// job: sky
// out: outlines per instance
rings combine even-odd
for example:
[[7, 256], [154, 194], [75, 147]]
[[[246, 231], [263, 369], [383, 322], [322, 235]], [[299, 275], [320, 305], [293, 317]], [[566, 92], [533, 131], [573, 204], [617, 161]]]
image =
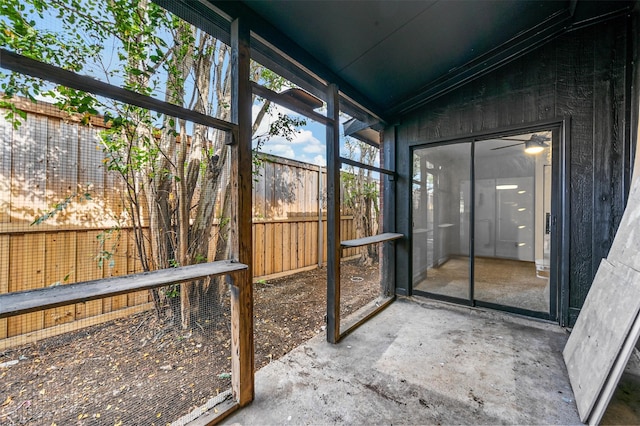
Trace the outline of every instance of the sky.
[[[307, 124], [301, 127], [293, 139], [289, 141], [282, 137], [277, 136], [273, 137], [262, 146], [261, 151], [270, 154], [321, 166], [326, 166], [326, 130], [324, 125], [309, 119], [306, 119]], [[279, 113], [299, 118], [305, 118], [294, 112], [278, 105], [273, 105], [270, 111], [270, 115], [266, 116], [255, 135], [266, 134], [270, 123], [277, 119]], [[345, 147], [346, 138], [343, 134], [343, 129], [341, 125], [340, 132], [341, 146], [340, 151], [340, 155], [344, 157], [348, 157], [347, 151]], [[253, 116], [254, 120], [260, 108], [260, 104], [256, 103], [253, 107]], [[340, 120], [342, 124], [350, 118], [342, 114]], [[359, 159], [359, 153], [356, 151], [354, 159]], [[375, 160], [374, 165], [379, 167], [379, 160]], [[254, 148], [256, 144], [254, 140]]]
[[[272, 137], [262, 146], [261, 151], [270, 154], [322, 166], [326, 166], [326, 146], [325, 141], [326, 135], [325, 126], [297, 114], [281, 106], [273, 105], [269, 115], [265, 116], [256, 134], [263, 135], [267, 133], [270, 123], [277, 119], [278, 113], [282, 113], [299, 118], [305, 118], [307, 123], [296, 133], [291, 141], [287, 140], [283, 137], [276, 136]], [[119, 42], [115, 40], [108, 40], [104, 43], [101, 56], [103, 63], [95, 67], [90, 66], [80, 73], [91, 75], [101, 80], [113, 84], [122, 85], [122, 78], [116, 76], [115, 80], [108, 78], [104, 66], [114, 69], [121, 67], [121, 62], [115, 59], [115, 54]], [[42, 19], [34, 16], [37, 28], [45, 29], [59, 33], [64, 30], [59, 21], [53, 15], [47, 15]], [[256, 99], [256, 103], [253, 107], [254, 118], [260, 108], [260, 101]], [[345, 155], [344, 143], [345, 137], [341, 135], [341, 155]], [[161, 99], [164, 97], [162, 93], [156, 93], [151, 96]], [[341, 121], [345, 121], [348, 117], [343, 117]], [[186, 84], [194, 84], [187, 80]], [[50, 99], [40, 99], [50, 101]]]
[[[307, 124], [300, 129], [295, 135], [291, 141], [279, 136], [273, 137], [262, 146], [261, 152], [271, 154], [321, 166], [326, 166], [326, 161], [325, 126], [311, 120], [307, 119]], [[267, 134], [270, 123], [276, 120], [278, 113], [282, 113], [296, 117], [301, 117], [301, 116], [281, 106], [275, 105], [271, 110], [271, 115], [266, 115], [255, 135]], [[253, 114], [254, 120], [260, 108], [260, 104], [254, 104], [253, 109]]]

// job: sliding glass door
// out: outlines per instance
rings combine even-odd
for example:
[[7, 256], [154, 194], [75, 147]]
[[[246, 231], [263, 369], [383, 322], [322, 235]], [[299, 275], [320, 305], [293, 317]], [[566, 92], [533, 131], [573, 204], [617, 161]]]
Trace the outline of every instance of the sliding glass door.
[[467, 303], [502, 308], [545, 318], [550, 315], [551, 298], [556, 296], [550, 289], [551, 213], [552, 131], [545, 131], [476, 141], [418, 148], [413, 151], [413, 289], [415, 293]]
[[471, 196], [464, 188], [465, 182], [467, 186], [470, 179], [471, 151], [471, 143], [454, 144], [415, 151], [414, 159], [413, 196], [413, 241], [412, 239], [414, 289], [420, 290], [448, 298], [469, 299], [470, 295], [469, 276], [470, 276], [468, 243], [470, 228]]

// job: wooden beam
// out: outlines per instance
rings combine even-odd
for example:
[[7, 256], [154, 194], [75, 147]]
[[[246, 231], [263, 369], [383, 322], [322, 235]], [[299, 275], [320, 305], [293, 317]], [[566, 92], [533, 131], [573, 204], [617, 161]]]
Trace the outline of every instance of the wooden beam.
[[[231, 25], [232, 105], [231, 109], [232, 121], [238, 125], [237, 136], [231, 146], [231, 237], [232, 257], [252, 266], [252, 90], [250, 79], [250, 32], [246, 21], [235, 19]], [[254, 364], [252, 267], [245, 271], [237, 275], [231, 287], [232, 341], [232, 388], [236, 399], [241, 408], [254, 400]]]
[[[383, 176], [380, 192], [382, 197], [380, 212], [381, 210], [382, 232], [396, 231], [395, 215], [396, 205], [396, 177], [394, 172], [394, 176]], [[395, 295], [397, 285], [395, 272], [396, 268], [396, 244], [383, 244], [380, 263], [381, 263], [381, 291], [383, 295], [390, 296]], [[380, 162], [383, 167], [390, 170], [396, 170], [395, 161], [396, 140], [395, 135], [396, 127], [389, 127], [383, 130], [380, 154]]]
[[[265, 48], [260, 59], [272, 61], [260, 63], [279, 73], [284, 77], [292, 81], [293, 77], [283, 69], [275, 70], [272, 65], [283, 58], [281, 57], [271, 58], [275, 55], [269, 51], [275, 49], [286, 54], [295, 63], [297, 70], [307, 70], [306, 75], [314, 74], [325, 82], [333, 82], [339, 85], [342, 91], [348, 95], [350, 100], [371, 111], [379, 110], [378, 106], [364, 96], [347, 82], [331, 70], [325, 64], [313, 57], [296, 43], [285, 35], [270, 23], [255, 12], [243, 2], [231, 1], [210, 0], [211, 4], [225, 14], [233, 18], [243, 17], [249, 20], [252, 32], [261, 38], [263, 43], [253, 46], [257, 49]], [[338, 103], [338, 97], [335, 102]]]
[[369, 139], [370, 138], [365, 137], [358, 133], [353, 133], [355, 134], [347, 135], [350, 137], [360, 141], [369, 145], [375, 148], [379, 149], [380, 147], [379, 143], [376, 142]]
[[391, 233], [390, 232], [356, 239], [342, 241], [341, 246], [346, 247], [358, 247], [377, 243], [391, 241], [398, 239], [403, 237], [403, 234], [397, 233]]
[[310, 109], [305, 103], [294, 98], [271, 90], [254, 82], [251, 82], [253, 94], [269, 100], [318, 122], [323, 124], [327, 124], [331, 123], [331, 119]]
[[0, 318], [12, 316], [75, 303], [84, 302], [127, 293], [159, 287], [164, 285], [212, 276], [228, 274], [237, 271], [248, 270], [248, 265], [230, 261], [218, 261], [200, 264], [160, 270], [64, 285], [10, 293], [0, 295]]
[[327, 167], [327, 266], [327, 340], [331, 343], [338, 343], [340, 335], [340, 202], [340, 160], [339, 156], [340, 150], [339, 120], [339, 106], [338, 87], [333, 84], [328, 87], [327, 96], [327, 117], [334, 119], [333, 124], [326, 125]]
[[384, 296], [380, 298], [377, 298], [370, 302], [348, 317], [344, 328], [345, 328], [340, 337], [343, 338], [352, 333], [356, 329], [378, 314], [396, 300], [396, 295], [391, 296]]
[[492, 72], [499, 67], [528, 53], [565, 31], [571, 22], [571, 16], [568, 9], [564, 9], [550, 16], [543, 21], [520, 33], [501, 45], [448, 72], [425, 86], [415, 91], [413, 95], [397, 103], [385, 113], [394, 118], [403, 116], [423, 106], [429, 102], [461, 86], [470, 81]]
[[[383, 130], [384, 126], [382, 122], [378, 120], [372, 118], [369, 120], [363, 121], [356, 118], [352, 118], [343, 123], [345, 136], [351, 136], [355, 134], [364, 130], [370, 129], [376, 132]], [[377, 142], [371, 141], [377, 144], [378, 146]]]
[[363, 163], [343, 157], [340, 157], [339, 159], [341, 163], [350, 165], [355, 167], [362, 168], [383, 174], [391, 176], [395, 176], [395, 172], [392, 171]]
[[0, 49], [0, 67], [16, 72], [45, 80], [71, 88], [147, 109], [221, 130], [235, 132], [237, 127], [232, 123], [150, 97], [133, 91], [109, 84], [87, 76], [82, 75], [14, 53], [4, 49]]

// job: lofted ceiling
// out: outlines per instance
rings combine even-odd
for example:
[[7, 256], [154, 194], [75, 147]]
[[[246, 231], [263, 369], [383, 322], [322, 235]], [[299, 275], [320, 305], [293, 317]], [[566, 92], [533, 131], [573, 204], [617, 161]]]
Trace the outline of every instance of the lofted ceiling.
[[[315, 72], [312, 59], [316, 61], [319, 75], [330, 73], [338, 77], [340, 89], [380, 115], [390, 117], [406, 112], [460, 84], [534, 48], [566, 30], [628, 11], [635, 1], [604, 1], [564, 0], [560, 1], [500, 0], [468, 1], [464, 0], [383, 1], [377, 0], [343, 1], [243, 0], [242, 7], [230, 6], [230, 2], [212, 2], [216, 6], [232, 15], [249, 12], [255, 24], [256, 19], [264, 21], [262, 38], [277, 40], [273, 43], [295, 59], [300, 55], [305, 66]], [[272, 37], [276, 31], [288, 39], [284, 46], [278, 46], [279, 37]]]

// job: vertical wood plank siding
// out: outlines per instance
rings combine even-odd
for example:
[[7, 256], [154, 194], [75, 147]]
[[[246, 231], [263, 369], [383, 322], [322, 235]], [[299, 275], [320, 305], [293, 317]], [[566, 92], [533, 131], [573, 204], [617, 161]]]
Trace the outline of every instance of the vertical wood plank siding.
[[[398, 232], [410, 234], [410, 224], [400, 219], [409, 215], [410, 191], [410, 161], [407, 144], [424, 143], [444, 138], [469, 137], [472, 133], [570, 117], [569, 142], [570, 183], [569, 312], [569, 323], [573, 324], [583, 303], [601, 259], [606, 257], [624, 209], [626, 180], [631, 157], [629, 120], [625, 120], [632, 97], [629, 67], [632, 67], [630, 19], [625, 16], [570, 32], [489, 74], [431, 102], [419, 111], [403, 118], [397, 132], [398, 155], [395, 169], [400, 172], [398, 188], [402, 187], [404, 194], [399, 194]], [[399, 258], [397, 277], [400, 292], [407, 291], [410, 275]], [[398, 253], [409, 253], [408, 241], [398, 244]]]

